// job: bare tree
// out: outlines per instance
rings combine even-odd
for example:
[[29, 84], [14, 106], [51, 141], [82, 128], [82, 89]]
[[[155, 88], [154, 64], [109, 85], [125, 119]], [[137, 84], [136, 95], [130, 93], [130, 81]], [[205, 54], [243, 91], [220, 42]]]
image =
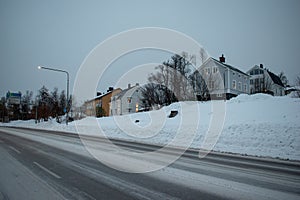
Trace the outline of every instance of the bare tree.
[[148, 110], [158, 107], [168, 105], [174, 102], [177, 102], [178, 100], [174, 94], [173, 92], [163, 85], [161, 85], [153, 83], [148, 83], [142, 87], [142, 98], [143, 106]]
[[191, 82], [192, 86], [197, 98], [197, 100], [201, 101], [205, 101], [210, 99], [210, 97], [208, 87], [205, 80], [201, 74], [197, 69], [189, 78], [189, 79]]
[[295, 82], [296, 89], [295, 94], [296, 97], [299, 98], [300, 98], [300, 76], [297, 76]]
[[285, 88], [288, 84], [288, 80], [286, 76], [282, 70], [278, 75], [278, 76], [283, 84]]
[[195, 98], [190, 80], [189, 80], [192, 70], [191, 71], [192, 65], [185, 57], [189, 57], [185, 54], [184, 57], [177, 54], [176, 54], [171, 57], [171, 59], [164, 62], [163, 63], [163, 64], [156, 67], [157, 72], [149, 75], [148, 82], [164, 86], [173, 92], [178, 100], [181, 101], [190, 100], [194, 100]]

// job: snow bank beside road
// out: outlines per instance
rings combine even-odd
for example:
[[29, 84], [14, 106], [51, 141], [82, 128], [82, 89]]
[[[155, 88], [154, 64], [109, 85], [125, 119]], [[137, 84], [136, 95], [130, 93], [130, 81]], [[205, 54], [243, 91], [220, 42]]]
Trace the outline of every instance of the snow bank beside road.
[[[256, 156], [262, 156], [295, 160], [300, 160], [300, 99], [292, 98], [286, 96], [282, 97], [274, 97], [262, 94], [254, 95], [241, 95], [226, 102], [226, 116], [223, 130], [213, 150], [217, 151], [244, 154]], [[137, 113], [125, 116], [108, 117], [96, 119], [92, 116], [76, 122], [79, 129], [83, 132], [87, 134], [99, 135], [98, 122], [100, 124], [107, 137], [131, 140], [165, 145], [171, 142], [175, 138], [178, 128], [182, 127], [186, 134], [194, 131], [195, 116], [199, 116], [200, 120], [195, 137], [190, 146], [197, 149], [201, 146], [209, 126], [210, 119], [213, 114], [211, 107], [211, 102], [183, 102], [173, 104], [158, 111], [154, 111], [146, 113]], [[15, 121], [8, 124], [1, 124], [10, 126], [36, 128], [70, 132], [76, 132], [75, 122], [71, 122], [68, 127], [64, 124], [58, 124], [54, 121], [56, 120], [35, 124], [33, 119], [29, 121]], [[165, 117], [174, 109], [179, 110], [179, 114], [173, 118]], [[185, 143], [188, 137], [177, 135], [181, 145]], [[121, 127], [117, 125], [126, 123], [126, 126]], [[184, 122], [180, 120], [184, 116]], [[195, 109], [195, 104], [199, 109]], [[139, 119], [139, 122], [134, 122]]]

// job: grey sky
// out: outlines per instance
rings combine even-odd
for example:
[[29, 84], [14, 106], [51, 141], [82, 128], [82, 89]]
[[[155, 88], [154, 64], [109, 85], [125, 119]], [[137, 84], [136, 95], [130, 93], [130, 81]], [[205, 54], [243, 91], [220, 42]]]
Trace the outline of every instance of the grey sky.
[[[37, 91], [43, 84], [51, 90], [56, 86], [61, 90], [65, 88], [65, 75], [53, 72], [36, 70], [38, 65], [61, 68], [70, 72], [72, 86], [78, 69], [86, 56], [97, 45], [110, 36], [129, 29], [141, 27], [161, 27], [173, 29], [187, 34], [203, 45], [210, 55], [216, 58], [224, 53], [227, 63], [246, 71], [254, 65], [262, 63], [274, 73], [285, 72], [292, 83], [300, 72], [299, 64], [300, 42], [299, 38], [300, 34], [300, 1], [296, 0], [277, 1], [273, 0], [249, 0], [199, 1], [154, 0], [148, 1], [139, 0], [101, 1], [31, 0], [22, 1], [8, 0], [0, 0], [0, 59], [1, 72], [0, 77], [0, 96], [4, 96], [7, 91], [22, 91], [28, 90]], [[162, 62], [168, 54], [161, 54], [151, 53], [152, 60], [148, 58], [142, 59], [140, 55], [134, 63], [131, 59], [124, 59], [124, 63], [115, 62], [116, 70], [125, 66], [137, 65], [149, 62]], [[99, 90], [103, 91], [110, 85], [111, 77], [106, 82], [99, 86]]]

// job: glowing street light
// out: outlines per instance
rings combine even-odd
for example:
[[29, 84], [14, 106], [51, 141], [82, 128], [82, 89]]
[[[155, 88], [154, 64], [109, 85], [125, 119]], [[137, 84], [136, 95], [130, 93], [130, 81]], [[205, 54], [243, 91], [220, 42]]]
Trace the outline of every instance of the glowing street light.
[[36, 68], [41, 69], [43, 69], [53, 71], [59, 72], [66, 73], [67, 77], [67, 102], [66, 115], [67, 113], [66, 120], [66, 125], [68, 125], [69, 115], [69, 108], [68, 110], [69, 104], [69, 73], [67, 71], [59, 69], [45, 67], [43, 66], [39, 66]]

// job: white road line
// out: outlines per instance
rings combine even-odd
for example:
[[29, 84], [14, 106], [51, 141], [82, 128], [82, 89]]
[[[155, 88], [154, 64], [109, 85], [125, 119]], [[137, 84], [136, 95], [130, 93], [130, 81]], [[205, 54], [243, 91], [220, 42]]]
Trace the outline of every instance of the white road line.
[[43, 166], [36, 162], [33, 162], [33, 163], [46, 172], [58, 179], [62, 178], [61, 177], [53, 172], [49, 170]]
[[11, 146], [8, 147], [17, 153], [20, 154], [21, 152], [15, 148]]

